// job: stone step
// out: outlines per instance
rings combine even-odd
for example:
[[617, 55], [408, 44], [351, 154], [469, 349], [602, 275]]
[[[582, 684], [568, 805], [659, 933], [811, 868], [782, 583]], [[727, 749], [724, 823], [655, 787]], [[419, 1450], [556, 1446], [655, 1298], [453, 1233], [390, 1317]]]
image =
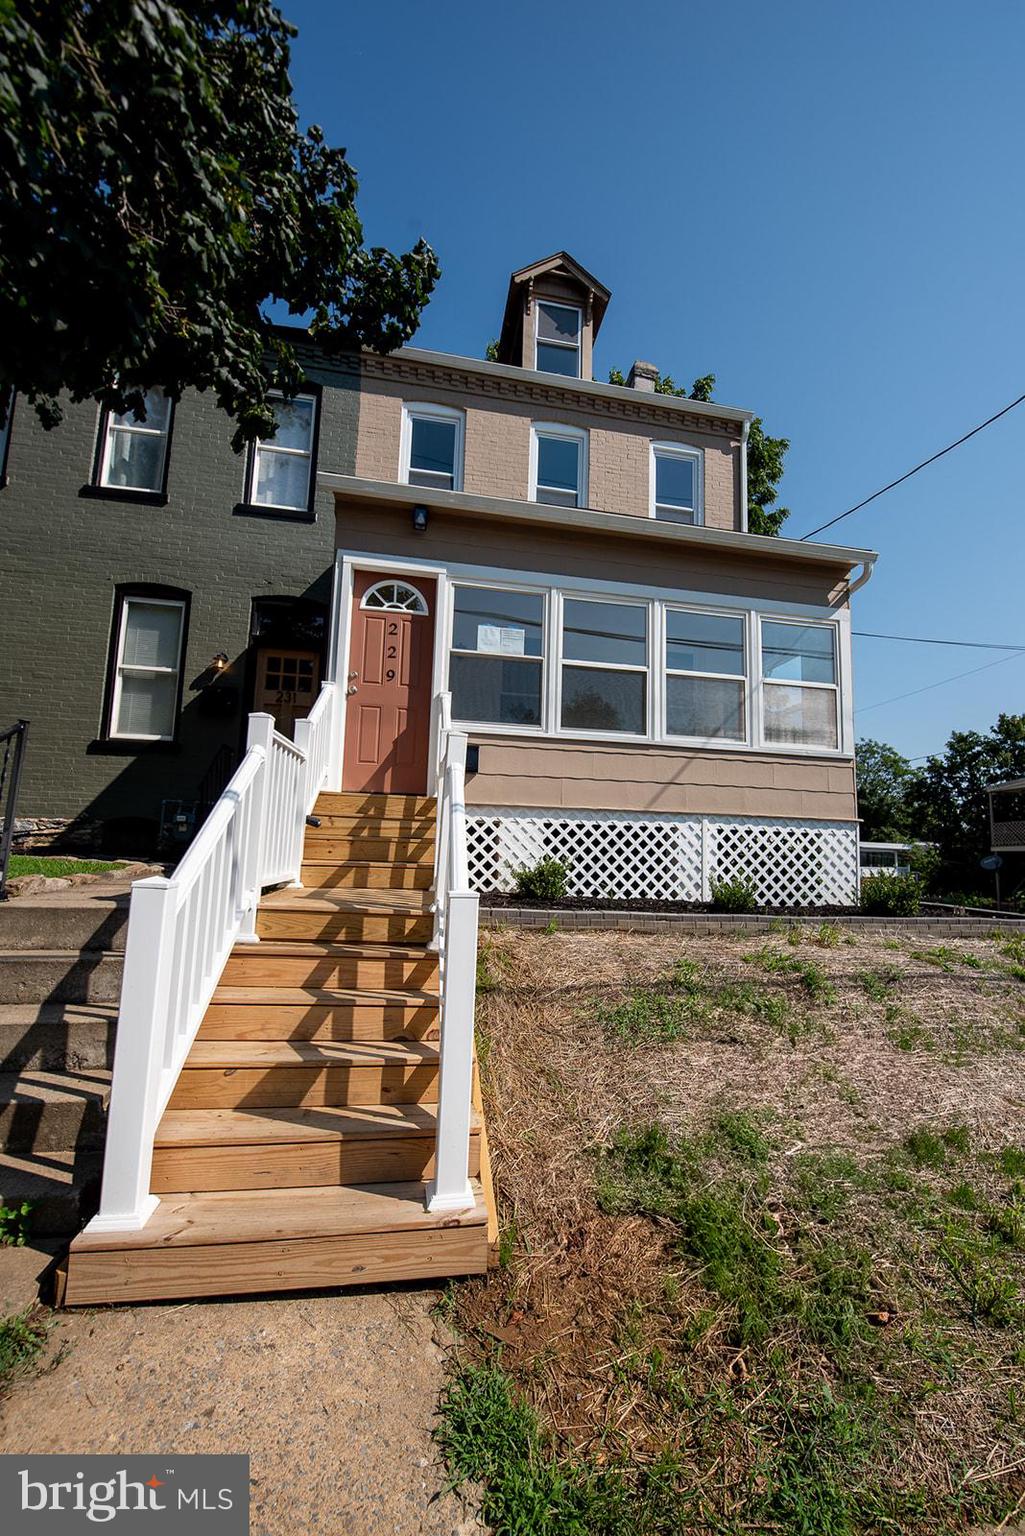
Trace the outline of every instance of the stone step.
[[0, 904], [0, 950], [89, 951], [124, 950], [127, 931], [129, 894], [119, 896], [88, 899], [85, 895], [71, 900], [66, 893], [59, 898], [21, 897]]
[[113, 1048], [118, 1009], [115, 1004], [63, 1003], [26, 1003], [22, 1004], [0, 1004], [0, 1073], [22, 1072], [29, 1069], [47, 1072], [74, 1071], [96, 1067], [111, 1068], [113, 1060]]
[[15, 1153], [42, 1152], [93, 1151], [102, 1147], [110, 1092], [110, 1073], [99, 1069], [81, 1073], [28, 1072], [0, 1074], [0, 1150]]
[[119, 1000], [124, 955], [118, 952], [27, 949], [5, 949], [0, 952], [0, 1003], [68, 1002], [115, 1003]]
[[98, 1152], [83, 1153], [58, 1151], [41, 1154], [21, 1153], [0, 1153], [0, 1204], [15, 1208], [25, 1200], [33, 1205], [27, 1225], [32, 1236], [56, 1236], [76, 1233], [93, 1214], [98, 1204], [103, 1155]]

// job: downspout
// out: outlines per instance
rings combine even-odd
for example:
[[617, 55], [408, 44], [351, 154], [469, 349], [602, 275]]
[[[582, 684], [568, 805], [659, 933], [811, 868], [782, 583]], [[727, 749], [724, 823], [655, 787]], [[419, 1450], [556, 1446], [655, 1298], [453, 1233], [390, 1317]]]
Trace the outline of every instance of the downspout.
[[860, 573], [853, 582], [848, 582], [845, 594], [848, 598], [867, 583], [873, 574], [875, 561], [863, 561]]
[[740, 530], [744, 533], [748, 532], [748, 441], [750, 425], [750, 420], [745, 420], [743, 424], [740, 447], [740, 483], [741, 495], [740, 518]]

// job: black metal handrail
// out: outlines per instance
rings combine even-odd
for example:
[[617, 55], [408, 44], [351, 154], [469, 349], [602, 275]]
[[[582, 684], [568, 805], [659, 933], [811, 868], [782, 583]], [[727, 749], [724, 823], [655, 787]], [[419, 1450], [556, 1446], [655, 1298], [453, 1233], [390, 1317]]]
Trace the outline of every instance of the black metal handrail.
[[0, 825], [0, 901], [8, 899], [7, 876], [14, 831], [17, 799], [26, 745], [29, 721], [19, 719], [16, 724], [0, 733], [0, 806], [3, 810]]

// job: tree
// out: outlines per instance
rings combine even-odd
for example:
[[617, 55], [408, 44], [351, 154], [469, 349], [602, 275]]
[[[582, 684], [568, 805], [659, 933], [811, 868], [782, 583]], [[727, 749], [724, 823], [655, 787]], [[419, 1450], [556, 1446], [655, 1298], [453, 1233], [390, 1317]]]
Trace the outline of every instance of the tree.
[[[748, 531], [770, 537], [778, 536], [790, 513], [788, 508], [774, 505], [784, 470], [784, 459], [790, 445], [789, 439], [768, 437], [765, 433], [762, 418], [756, 417], [750, 422], [747, 453], [748, 475]], [[710, 403], [717, 378], [713, 373], [695, 379], [689, 394], [685, 388], [676, 386], [672, 376], [659, 374], [654, 387], [656, 392]], [[626, 385], [626, 378], [619, 369], [611, 369], [607, 377], [610, 384]]]
[[15, 389], [29, 399], [46, 427], [61, 420], [58, 392], [142, 415], [144, 390], [161, 385], [173, 399], [187, 387], [211, 390], [236, 423], [235, 444], [276, 431], [269, 390], [293, 396], [302, 381], [295, 350], [267, 319], [267, 302], [277, 299], [328, 347], [390, 350], [411, 337], [440, 272], [433, 251], [423, 240], [404, 256], [365, 246], [355, 203], [358, 182], [344, 150], [327, 146], [320, 128], [299, 129], [288, 72], [293, 28], [268, 0], [154, 0], [122, 5], [81, 0], [0, 0], [0, 421]]
[[989, 850], [990, 839], [986, 785], [1025, 776], [1025, 715], [1002, 714], [987, 733], [972, 731], [951, 733], [943, 754], [930, 756], [911, 788], [908, 806], [917, 835], [938, 845], [942, 861], [941, 878], [948, 890], [972, 892], [980, 883], [979, 861]]
[[913, 835], [912, 814], [908, 798], [916, 783], [917, 775], [911, 763], [892, 746], [872, 739], [857, 742], [856, 752], [857, 794], [862, 838], [867, 841], [901, 841]]

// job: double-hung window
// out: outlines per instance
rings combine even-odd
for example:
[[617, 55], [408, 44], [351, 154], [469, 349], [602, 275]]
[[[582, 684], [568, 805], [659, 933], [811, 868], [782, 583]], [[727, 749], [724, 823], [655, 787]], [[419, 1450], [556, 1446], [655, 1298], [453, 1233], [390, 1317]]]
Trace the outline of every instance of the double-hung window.
[[159, 493], [163, 490], [171, 414], [171, 402], [161, 389], [155, 388], [145, 392], [145, 417], [139, 420], [132, 411], [121, 413], [107, 412], [103, 420], [98, 477], [99, 486], [111, 489]]
[[535, 364], [536, 370], [576, 378], [581, 377], [581, 353], [582, 311], [577, 307], [538, 299], [536, 303], [536, 325]]
[[109, 735], [113, 738], [168, 742], [174, 738], [178, 704], [185, 601], [127, 596], [122, 597], [116, 635]]
[[313, 395], [300, 395], [291, 401], [277, 400], [272, 403], [279, 430], [272, 439], [257, 440], [251, 454], [247, 500], [251, 506], [305, 512], [310, 509], [317, 401]]
[[762, 619], [761, 624], [763, 738], [766, 744], [812, 746], [836, 749], [839, 741], [839, 721], [835, 627], [827, 624], [812, 624]]
[[587, 435], [585, 431], [567, 426], [535, 423], [532, 428], [530, 478], [530, 493], [532, 501], [568, 507], [587, 506]]
[[745, 660], [745, 621], [741, 616], [666, 609], [666, 730], [668, 735], [703, 739], [746, 740]]
[[561, 727], [568, 730], [606, 731], [642, 735], [647, 734], [648, 657], [648, 606], [642, 603], [620, 603], [567, 597], [563, 604], [561, 690]]
[[659, 520], [690, 525], [700, 524], [703, 520], [702, 493], [702, 456], [700, 451], [673, 444], [655, 444], [651, 446], [651, 515]]
[[445, 490], [461, 490], [464, 430], [462, 413], [445, 407], [417, 403], [404, 405], [402, 432], [402, 480], [408, 484]]
[[452, 644], [449, 679], [454, 717], [460, 721], [537, 727], [542, 722], [542, 684], [544, 664], [544, 599], [541, 593], [458, 585], [454, 592]]

